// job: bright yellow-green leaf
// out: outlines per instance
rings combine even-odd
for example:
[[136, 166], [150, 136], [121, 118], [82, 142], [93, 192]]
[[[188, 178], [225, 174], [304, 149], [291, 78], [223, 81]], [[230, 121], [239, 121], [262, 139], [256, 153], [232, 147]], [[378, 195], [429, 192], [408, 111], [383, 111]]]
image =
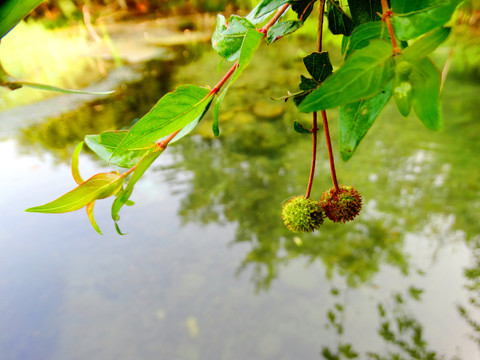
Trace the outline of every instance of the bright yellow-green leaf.
[[53, 201], [43, 205], [26, 209], [27, 212], [54, 213], [62, 213], [74, 211], [79, 209], [98, 199], [102, 199], [116, 194], [122, 187], [124, 176], [117, 173], [101, 173], [93, 176], [68, 193]]
[[93, 228], [95, 229], [95, 231], [101, 235], [103, 235], [99, 227], [94, 218], [93, 212], [95, 201], [91, 202], [92, 203], [87, 204], [86, 209], [87, 215]]
[[72, 155], [72, 160], [71, 167], [72, 175], [76, 183], [79, 184], [83, 183], [84, 181], [81, 176], [79, 172], [78, 165], [78, 158], [81, 151], [83, 147], [83, 141], [82, 140], [76, 147]]

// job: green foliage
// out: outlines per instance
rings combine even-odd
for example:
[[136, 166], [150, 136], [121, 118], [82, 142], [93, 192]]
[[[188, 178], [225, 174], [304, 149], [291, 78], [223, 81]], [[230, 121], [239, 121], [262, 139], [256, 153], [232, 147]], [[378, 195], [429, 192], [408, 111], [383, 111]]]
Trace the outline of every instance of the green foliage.
[[[87, 135], [85, 138], [85, 142], [91, 150], [95, 152], [98, 156], [107, 162], [109, 162], [113, 153], [128, 134], [128, 130], [121, 130], [119, 131], [107, 131], [103, 132], [99, 135]], [[152, 144], [143, 148], [126, 152], [122, 156], [118, 156], [115, 165], [126, 168], [130, 168], [134, 166], [147, 154], [153, 151], [157, 145]]]
[[0, 5], [0, 39], [4, 37], [10, 30], [44, 0], [5, 0]]
[[395, 15], [392, 19], [396, 37], [401, 40], [408, 40], [413, 39], [445, 24], [451, 17], [454, 10], [463, 0], [425, 0], [419, 1], [397, 0], [392, 0], [392, 9]]
[[213, 117], [214, 116], [213, 129], [214, 135], [219, 136], [218, 118], [221, 105], [230, 87], [238, 78], [241, 74], [246, 68], [252, 59], [261, 42], [263, 35], [255, 30], [249, 30], [246, 34], [243, 40], [237, 66], [228, 84], [224, 89], [217, 99], [214, 109]]
[[[409, 116], [412, 107], [420, 120], [428, 129], [437, 130], [443, 126], [440, 99], [441, 78], [439, 72], [428, 57], [449, 35], [451, 29], [443, 27], [461, 0], [425, 0], [419, 1], [391, 0], [392, 9], [382, 8], [381, 0], [353, 1], [341, 2], [332, 0], [327, 2], [328, 25], [331, 33], [343, 35], [342, 46], [343, 64], [334, 72], [327, 52], [315, 52], [302, 59], [310, 77], [301, 76], [300, 91], [280, 98], [286, 100], [292, 97], [300, 112], [313, 112], [339, 107], [339, 148], [343, 160], [349, 160], [372, 125], [392, 96], [402, 116]], [[116, 195], [112, 208], [112, 216], [119, 234], [118, 220], [121, 207], [128, 204], [135, 184], [158, 157], [169, 143], [178, 140], [193, 130], [205, 115], [216, 96], [213, 112], [213, 133], [218, 137], [220, 108], [231, 86], [247, 68], [264, 38], [269, 44], [291, 34], [301, 27], [310, 15], [316, 0], [263, 0], [245, 17], [232, 14], [228, 20], [219, 14], [212, 38], [212, 46], [222, 59], [235, 62], [223, 79], [213, 89], [192, 85], [184, 85], [162, 97], [150, 111], [128, 130], [104, 132], [98, 135], [88, 135], [84, 141], [99, 157], [111, 164], [130, 169], [122, 175], [115, 173], [100, 173], [86, 181], [82, 181], [77, 168], [79, 148], [75, 150], [72, 160], [72, 172], [79, 186], [53, 202], [26, 210], [41, 212], [59, 212], [72, 211], [85, 206], [94, 230], [101, 232], [93, 218], [93, 204], [96, 199]], [[292, 205], [293, 200], [287, 203], [283, 216], [288, 226], [296, 231], [310, 231], [323, 221], [323, 215], [312, 220], [312, 200], [296, 197], [301, 204]], [[349, 200], [334, 192], [329, 195], [341, 210], [334, 218], [339, 221], [352, 220], [362, 205], [360, 195], [353, 197], [356, 202], [353, 210], [343, 202]], [[53, 87], [11, 80], [5, 71], [0, 71], [0, 85], [14, 87], [26, 85], [52, 90], [60, 90]], [[258, 146], [262, 137], [260, 126], [255, 125], [252, 131], [252, 146]], [[298, 20], [281, 20], [282, 15], [287, 11], [287, 2]], [[304, 135], [312, 132], [294, 120], [294, 131]], [[299, 205], [310, 215], [300, 221], [296, 218]], [[356, 355], [346, 346], [342, 354], [347, 357]], [[133, 173], [124, 190], [122, 185], [127, 176]], [[271, 21], [266, 20], [277, 10]]]
[[180, 86], [176, 91], [167, 94], [158, 101], [156, 105], [133, 126], [115, 148], [110, 155], [109, 162], [120, 166], [126, 154], [130, 151], [136, 151], [148, 149], [159, 139], [181, 129], [204, 115], [206, 109], [210, 102], [212, 96], [207, 88], [190, 85]]
[[340, 107], [339, 120], [339, 150], [342, 158], [345, 162], [351, 158], [360, 142], [366, 134], [383, 108], [388, 102], [392, 94], [391, 86], [387, 85], [380, 93], [371, 98], [358, 101]]
[[354, 28], [354, 23], [352, 19], [339, 7], [340, 1], [328, 1], [327, 7], [328, 23], [329, 29], [334, 35], [342, 34], [346, 36], [350, 36]]
[[228, 23], [223, 15], [219, 14], [217, 17], [217, 21], [215, 31], [212, 36], [212, 48], [222, 57], [227, 60], [232, 61], [238, 59], [244, 38], [249, 29], [254, 29], [255, 27], [248, 19], [233, 15], [229, 18]]
[[388, 42], [381, 40], [372, 40], [367, 47], [356, 51], [341, 68], [328, 79], [317, 89], [311, 93], [302, 101], [298, 107], [301, 112], [309, 112], [323, 110], [336, 107], [366, 98], [368, 98], [380, 92], [385, 85], [392, 77], [394, 73], [394, 69], [392, 55], [392, 47]]
[[116, 194], [122, 187], [124, 176], [112, 171], [111, 173], [100, 173], [93, 176], [68, 193], [53, 201], [43, 205], [26, 209], [27, 212], [54, 213], [61, 213], [75, 211], [98, 199], [103, 199]]
[[288, 20], [277, 23], [270, 28], [267, 33], [267, 42], [272, 43], [280, 38], [290, 34], [294, 32], [304, 25], [302, 21]]

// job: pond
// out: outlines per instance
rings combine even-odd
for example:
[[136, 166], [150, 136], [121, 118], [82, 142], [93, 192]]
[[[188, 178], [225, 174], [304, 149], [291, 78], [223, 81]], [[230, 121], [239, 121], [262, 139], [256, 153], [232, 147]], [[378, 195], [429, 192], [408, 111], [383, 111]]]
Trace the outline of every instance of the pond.
[[[221, 110], [219, 139], [212, 135], [210, 114], [191, 135], [170, 146], [137, 185], [132, 198], [137, 204], [121, 210], [120, 228], [129, 234], [118, 237], [109, 216], [111, 200], [98, 201], [94, 213], [105, 236], [95, 234], [84, 211], [58, 215], [24, 213], [24, 209], [50, 201], [75, 186], [68, 166], [74, 145], [87, 134], [124, 127], [145, 113], [161, 95], [182, 83], [214, 85], [224, 72], [215, 72], [219, 58], [202, 46], [175, 47], [175, 59], [146, 62], [142, 68], [143, 80], [122, 85], [110, 98], [93, 100], [61, 116], [37, 119], [34, 124], [0, 113], [0, 122], [19, 121], [0, 135], [0, 151], [2, 155], [0, 239], [0, 359], [94, 359], [230, 359], [350, 359], [477, 359], [480, 355], [480, 251], [480, 150], [477, 96], [480, 86], [461, 79], [448, 78], [444, 92], [445, 129], [439, 132], [427, 131], [415, 117], [401, 118], [389, 103], [351, 160], [344, 164], [336, 154], [339, 182], [355, 186], [364, 196], [364, 209], [356, 220], [345, 225], [326, 222], [320, 231], [306, 235], [289, 234], [279, 217], [283, 200], [305, 191], [310, 166], [311, 138], [293, 132], [293, 120], [308, 124], [309, 116], [297, 114], [292, 104], [270, 100], [297, 88], [302, 56], [309, 52], [310, 43], [279, 42], [263, 49], [231, 91]], [[316, 176], [312, 194], [315, 199], [331, 186], [325, 143], [321, 132]], [[84, 177], [106, 169], [105, 164], [86, 151], [80, 158], [80, 170]], [[337, 112], [329, 112], [335, 150]], [[35, 107], [24, 116], [30, 119]]]

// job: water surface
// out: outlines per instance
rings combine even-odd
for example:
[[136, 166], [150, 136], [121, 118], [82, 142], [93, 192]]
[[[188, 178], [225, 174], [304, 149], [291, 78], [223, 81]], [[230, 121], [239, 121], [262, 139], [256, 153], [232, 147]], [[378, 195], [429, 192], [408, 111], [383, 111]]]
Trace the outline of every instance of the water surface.
[[[411, 359], [475, 359], [479, 357], [478, 277], [480, 234], [480, 182], [478, 106], [476, 99], [480, 86], [452, 78], [447, 82], [444, 95], [445, 130], [431, 133], [413, 115], [406, 119], [398, 116], [391, 103], [383, 112], [350, 162], [337, 162], [340, 183], [354, 185], [364, 196], [365, 204], [359, 219], [344, 225], [327, 222], [320, 231], [310, 235], [290, 234], [280, 220], [281, 203], [290, 196], [304, 193], [308, 177], [312, 139], [293, 132], [293, 119], [308, 124], [308, 115], [299, 115], [290, 103], [275, 103], [269, 99], [296, 90], [302, 54], [309, 47], [285, 42], [266, 48], [233, 88], [222, 107], [219, 139], [211, 136], [211, 116], [190, 136], [167, 149], [136, 187], [132, 198], [137, 205], [122, 209], [120, 225], [129, 235], [117, 236], [109, 216], [110, 200], [96, 202], [95, 215], [105, 235], [100, 237], [91, 229], [84, 210], [60, 215], [24, 213], [23, 209], [49, 201], [76, 186], [69, 172], [69, 157], [75, 144], [87, 134], [127, 126], [147, 111], [162, 94], [183, 82], [214, 85], [223, 72], [214, 73], [219, 57], [195, 47], [177, 48], [182, 67], [176, 67], [173, 60], [145, 63], [143, 82], [124, 85], [113, 97], [81, 106], [77, 111], [23, 126], [21, 130], [1, 133], [0, 151], [3, 160], [0, 229], [0, 359], [182, 359], [332, 359], [340, 353], [342, 359], [357, 354], [360, 359]], [[312, 196], [317, 198], [331, 186], [324, 140], [320, 136], [319, 161]], [[80, 169], [84, 177], [106, 169], [104, 164], [88, 152], [80, 156]], [[336, 113], [331, 111], [332, 134], [336, 134]]]

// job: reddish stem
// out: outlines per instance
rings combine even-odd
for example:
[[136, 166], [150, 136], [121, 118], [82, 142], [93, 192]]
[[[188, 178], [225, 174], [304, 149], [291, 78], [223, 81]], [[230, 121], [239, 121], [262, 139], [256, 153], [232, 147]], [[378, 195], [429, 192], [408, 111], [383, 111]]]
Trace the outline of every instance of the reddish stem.
[[394, 54], [400, 53], [400, 50], [397, 43], [395, 36], [394, 31], [391, 20], [391, 17], [393, 14], [392, 10], [390, 9], [388, 5], [387, 0], [381, 0], [382, 9], [383, 13], [381, 16], [382, 16], [382, 21], [384, 21], [387, 27], [392, 44], [393, 48]]
[[[313, 139], [312, 152], [312, 157], [310, 173], [309, 180], [305, 197], [307, 200], [310, 196], [311, 190], [313, 183], [316, 164], [317, 144], [318, 123], [317, 119], [318, 117], [317, 112], [313, 112], [312, 117], [312, 131], [311, 129]], [[323, 22], [324, 14], [325, 0], [321, 0], [319, 4], [318, 31], [317, 29], [317, 51], [320, 52], [322, 51], [322, 44]]]
[[331, 173], [332, 181], [336, 192], [339, 192], [339, 188], [336, 173], [334, 161], [333, 153], [330, 136], [326, 111], [322, 109], [322, 116], [327, 146], [329, 158]]
[[[291, 5], [287, 4], [284, 4], [283, 6], [279, 8], [277, 12], [272, 18], [265, 26], [258, 30], [259, 32], [263, 33], [265, 38], [265, 36], [269, 28], [273, 26], [278, 20], [281, 16], [288, 8]], [[210, 92], [209, 95], [213, 94], [214, 95], [218, 93], [218, 92], [225, 83], [233, 73], [234, 73], [238, 66], [238, 59], [234, 64], [220, 81], [214, 87]]]
[[220, 81], [214, 87], [210, 92], [209, 95], [213, 94], [214, 95], [218, 93], [218, 92], [225, 83], [229, 78], [235, 71], [238, 66], [238, 59], [234, 64]]
[[311, 190], [313, 183], [316, 163], [317, 143], [317, 135], [318, 131], [317, 120], [317, 112], [313, 112], [313, 126], [311, 131], [313, 136], [312, 157], [311, 167], [310, 172], [309, 180], [305, 197], [307, 200], [310, 196]]
[[[221, 88], [230, 77], [234, 73], [238, 66], [238, 59], [224, 76], [214, 87], [207, 96], [208, 97], [212, 95], [216, 95]], [[258, 31], [261, 32], [265, 35], [270, 27], [274, 25], [282, 15], [286, 11], [290, 5], [286, 4], [279, 8], [277, 12], [267, 24]], [[157, 144], [160, 148], [165, 149], [170, 141], [181, 131], [181, 129], [176, 131], [169, 135], [166, 139], [162, 141]], [[125, 176], [134, 171], [138, 167], [136, 165], [123, 174]]]
[[[157, 143], [158, 148], [162, 150], [162, 151], [165, 150], [170, 141], [182, 130], [180, 129], [170, 134], [167, 138], [162, 141]], [[123, 177], [125, 177], [132, 172], [138, 167], [138, 164], [133, 167], [129, 169], [129, 170], [122, 174]]]
[[165, 149], [169, 143], [181, 130], [181, 129], [172, 133], [164, 140], [156, 144], [160, 147], [159, 148]]
[[258, 31], [264, 33], [264, 37], [271, 26], [272, 27], [278, 20], [282, 15], [288, 8], [291, 5], [287, 3], [288, 4], [285, 4], [278, 9], [276, 13], [268, 23]]

